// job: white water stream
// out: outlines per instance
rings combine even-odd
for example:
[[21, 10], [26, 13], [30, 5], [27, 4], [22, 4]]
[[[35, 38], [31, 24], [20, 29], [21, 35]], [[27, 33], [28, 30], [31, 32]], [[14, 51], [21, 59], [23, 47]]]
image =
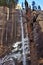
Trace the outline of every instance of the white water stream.
[[21, 26], [21, 31], [22, 39], [22, 43], [23, 55], [23, 65], [26, 65], [26, 57], [25, 53], [25, 49], [24, 45], [25, 47], [24, 35], [23, 24], [22, 15], [23, 13], [20, 9], [21, 17], [20, 16], [21, 20], [20, 18]]

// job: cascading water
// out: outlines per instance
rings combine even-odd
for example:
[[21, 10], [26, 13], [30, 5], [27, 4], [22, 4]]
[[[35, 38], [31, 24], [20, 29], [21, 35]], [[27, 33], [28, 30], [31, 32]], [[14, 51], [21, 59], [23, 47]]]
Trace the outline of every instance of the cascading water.
[[22, 40], [22, 44], [23, 54], [23, 58], [22, 62], [23, 60], [23, 65], [26, 65], [26, 57], [25, 53], [25, 49], [24, 45], [25, 47], [24, 35], [23, 27], [22, 16], [22, 11], [20, 9], [21, 16], [20, 17], [21, 26], [21, 30]]

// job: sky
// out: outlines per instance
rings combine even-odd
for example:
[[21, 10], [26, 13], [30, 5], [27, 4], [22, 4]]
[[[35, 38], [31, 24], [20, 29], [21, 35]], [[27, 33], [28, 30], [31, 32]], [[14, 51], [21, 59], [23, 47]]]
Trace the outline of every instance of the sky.
[[[33, 4], [32, 3], [32, 1], [35, 1], [36, 5], [36, 6], [40, 5], [42, 10], [43, 10], [43, 0], [31, 0], [27, 0], [29, 5]], [[19, 4], [22, 4], [23, 1], [23, 4], [25, 0], [19, 0]]]

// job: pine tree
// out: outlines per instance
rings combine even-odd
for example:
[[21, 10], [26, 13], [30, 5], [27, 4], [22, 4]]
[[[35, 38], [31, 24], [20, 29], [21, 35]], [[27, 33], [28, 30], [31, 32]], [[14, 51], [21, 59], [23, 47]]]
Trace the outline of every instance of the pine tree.
[[38, 6], [38, 10], [41, 10], [41, 8], [39, 4]]
[[35, 1], [32, 1], [32, 8], [34, 12], [35, 5]]

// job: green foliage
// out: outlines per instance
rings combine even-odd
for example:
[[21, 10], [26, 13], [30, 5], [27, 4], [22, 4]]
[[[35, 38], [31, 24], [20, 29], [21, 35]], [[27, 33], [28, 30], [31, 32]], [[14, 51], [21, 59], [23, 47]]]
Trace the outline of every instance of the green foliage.
[[18, 0], [0, 0], [0, 6], [10, 6], [11, 2], [14, 6], [18, 3]]
[[6, 3], [6, 1], [4, 0], [0, 0], [0, 6], [7, 4]]

